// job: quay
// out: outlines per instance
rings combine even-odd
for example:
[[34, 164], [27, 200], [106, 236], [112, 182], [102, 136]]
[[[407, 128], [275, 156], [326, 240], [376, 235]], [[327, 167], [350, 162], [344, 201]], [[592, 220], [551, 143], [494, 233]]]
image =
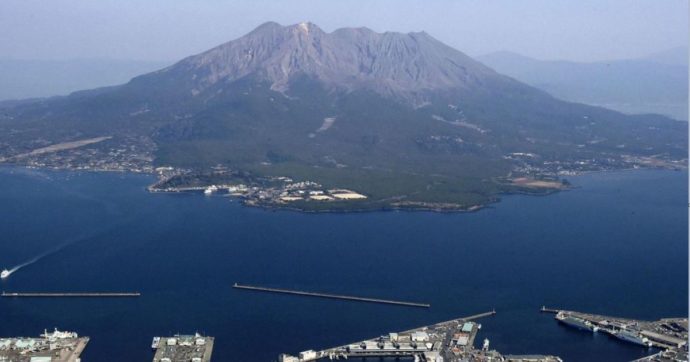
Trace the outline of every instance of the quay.
[[258, 286], [242, 285], [235, 283], [232, 288], [266, 292], [286, 294], [335, 299], [374, 303], [406, 306], [413, 307], [430, 308], [431, 305], [426, 303], [421, 303], [401, 301], [382, 299], [362, 297], [323, 293], [284, 289], [260, 287]]
[[295, 356], [287, 354], [279, 355], [279, 362], [308, 362], [322, 360], [382, 358], [412, 358], [416, 361], [433, 362], [476, 362], [495, 361], [518, 362], [563, 362], [559, 357], [546, 355], [532, 355], [518, 356], [504, 355], [497, 351], [490, 349], [490, 343], [488, 339], [484, 339], [480, 348], [474, 346], [477, 335], [482, 326], [471, 320], [496, 314], [495, 310], [483, 313], [399, 332], [392, 332], [373, 338], [323, 350], [305, 350]]
[[138, 292], [119, 292], [115, 293], [107, 292], [82, 292], [72, 293], [60, 292], [54, 293], [32, 292], [2, 292], [1, 297], [11, 298], [22, 297], [27, 297], [31, 298], [36, 297], [44, 297], [48, 298], [63, 297], [138, 297], [142, 294]]
[[56, 329], [52, 332], [45, 331], [38, 337], [16, 337], [4, 338], [0, 337], [0, 361], [15, 362], [30, 362], [39, 361], [62, 362], [77, 362], [81, 361], [80, 357], [89, 342], [89, 337], [84, 337], [80, 336], [75, 332], [60, 331]]
[[[666, 318], [655, 321], [650, 321], [599, 315], [567, 310], [557, 310], [555, 318], [560, 324], [589, 333], [600, 333], [607, 334], [614, 338], [626, 343], [631, 343], [646, 348], [654, 347], [663, 350], [655, 355], [645, 357], [635, 361], [663, 361], [674, 362], [687, 361], [688, 354], [687, 349], [689, 332], [688, 323], [688, 318]], [[547, 308], [542, 308], [543, 312]]]
[[182, 335], [178, 334], [170, 337], [154, 337], [151, 347], [156, 351], [152, 362], [210, 362], [214, 345], [214, 337], [204, 336], [197, 333], [193, 335]]

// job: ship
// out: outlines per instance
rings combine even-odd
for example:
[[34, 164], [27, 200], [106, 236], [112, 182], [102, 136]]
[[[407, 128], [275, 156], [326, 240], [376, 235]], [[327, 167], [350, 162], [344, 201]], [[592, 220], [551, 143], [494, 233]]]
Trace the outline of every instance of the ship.
[[213, 185], [208, 187], [204, 190], [204, 194], [208, 196], [218, 191], [218, 187], [215, 185]]
[[577, 318], [567, 314], [560, 312], [554, 317], [560, 322], [571, 327], [578, 329], [593, 332], [598, 332], [598, 327], [593, 325], [592, 323], [583, 319]]
[[616, 337], [624, 341], [648, 347], [652, 345], [650, 341], [645, 337], [640, 336], [639, 334], [631, 331], [625, 330], [620, 330], [612, 334]]
[[78, 338], [78, 334], [76, 332], [72, 332], [60, 331], [56, 328], [54, 328], [54, 331], [50, 333], [45, 330], [44, 329], [44, 333], [40, 335], [42, 337], [49, 340], [50, 341], [55, 341], [61, 339], [74, 339]]
[[154, 337], [151, 346], [154, 350], [158, 348], [160, 343], [161, 337]]
[[8, 277], [12, 273], [9, 270], [5, 269], [0, 272], [0, 279], [4, 279]]

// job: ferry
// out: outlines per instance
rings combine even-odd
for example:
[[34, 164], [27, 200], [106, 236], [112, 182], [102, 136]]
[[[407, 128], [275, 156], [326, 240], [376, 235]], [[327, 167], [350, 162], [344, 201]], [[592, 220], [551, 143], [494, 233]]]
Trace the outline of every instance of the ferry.
[[158, 348], [160, 343], [161, 337], [154, 337], [152, 343], [151, 348], [155, 350], [156, 349]]
[[560, 322], [571, 327], [582, 330], [593, 332], [597, 332], [599, 328], [588, 321], [565, 314], [566, 313], [559, 312], [555, 318]]
[[4, 279], [8, 277], [9, 277], [10, 273], [11, 274], [9, 270], [5, 269], [4, 270], [3, 269], [1, 273], [0, 271], [0, 279]]
[[42, 337], [51, 341], [55, 341], [61, 339], [74, 339], [78, 338], [78, 334], [76, 332], [72, 332], [60, 331], [56, 328], [54, 328], [54, 331], [50, 333], [45, 329], [44, 328], [44, 333], [40, 335]]
[[208, 196], [218, 191], [218, 187], [214, 185], [213, 185], [211, 186], [210, 186], [205, 189], [204, 190], [204, 194]]
[[614, 336], [624, 341], [630, 342], [636, 344], [648, 347], [651, 347], [652, 343], [645, 337], [640, 336], [639, 334], [631, 331], [625, 330], [621, 330], [614, 333]]

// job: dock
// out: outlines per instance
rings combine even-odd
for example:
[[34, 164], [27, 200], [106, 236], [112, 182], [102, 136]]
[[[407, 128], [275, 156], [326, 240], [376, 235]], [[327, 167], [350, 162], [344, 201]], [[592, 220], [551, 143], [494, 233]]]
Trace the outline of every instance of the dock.
[[0, 297], [11, 298], [19, 298], [23, 297], [28, 298], [45, 298], [74, 297], [103, 298], [140, 297], [142, 293], [136, 292], [78, 292], [74, 293], [64, 292], [51, 292], [47, 293], [43, 292], [1, 292]]
[[155, 351], [153, 362], [159, 362], [163, 361], [174, 362], [210, 362], [214, 346], [214, 337], [207, 336], [203, 336], [197, 333], [193, 335], [182, 335], [178, 334], [170, 337], [155, 337], [152, 347]]
[[482, 313], [399, 332], [392, 332], [369, 339], [322, 350], [309, 350], [303, 351], [296, 355], [283, 354], [279, 356], [279, 362], [303, 362], [323, 360], [382, 358], [400, 359], [405, 358], [428, 362], [494, 361], [500, 361], [563, 362], [559, 357], [546, 355], [506, 356], [495, 350], [491, 350], [488, 338], [484, 340], [480, 349], [473, 346], [482, 325], [469, 320], [495, 315], [494, 311]]
[[[586, 333], [600, 333], [607, 334], [624, 343], [631, 343], [646, 348], [653, 347], [661, 349], [664, 356], [673, 355], [677, 357], [662, 359], [666, 361], [687, 361], [687, 353], [684, 349], [687, 345], [689, 329], [688, 324], [688, 318], [666, 318], [655, 321], [650, 321], [601, 315], [565, 310], [557, 310], [555, 319], [562, 325], [580, 330]], [[657, 361], [649, 356], [638, 361]], [[542, 312], [552, 311], [543, 307]]]
[[17, 362], [45, 361], [58, 362], [77, 362], [81, 361], [80, 357], [89, 342], [89, 337], [80, 337], [76, 332], [67, 332], [55, 330], [52, 332], [45, 331], [38, 337], [16, 337], [4, 338], [0, 337], [0, 361]]
[[232, 288], [240, 289], [273, 293], [288, 294], [304, 296], [323, 298], [345, 300], [374, 303], [396, 305], [412, 307], [430, 308], [431, 305], [426, 303], [421, 303], [383, 299], [344, 295], [323, 293], [284, 289], [262, 287], [247, 285], [242, 285], [235, 283]]

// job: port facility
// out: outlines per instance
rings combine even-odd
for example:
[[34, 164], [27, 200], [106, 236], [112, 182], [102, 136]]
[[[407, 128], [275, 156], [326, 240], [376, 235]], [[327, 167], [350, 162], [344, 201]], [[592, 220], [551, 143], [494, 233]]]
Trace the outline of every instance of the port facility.
[[666, 318], [655, 321], [648, 321], [584, 313], [573, 311], [553, 309], [542, 307], [541, 313], [555, 313], [555, 318], [559, 323], [568, 327], [592, 333], [604, 333], [623, 342], [635, 344], [647, 348], [652, 347], [661, 349], [660, 353], [637, 360], [641, 361], [688, 361], [688, 318]]
[[210, 362], [214, 345], [214, 337], [203, 336], [197, 333], [193, 335], [182, 335], [178, 334], [170, 337], [154, 337], [152, 348], [156, 351], [152, 362]]
[[525, 361], [536, 362], [563, 362], [559, 357], [542, 355], [517, 356], [505, 355], [489, 348], [489, 340], [485, 339], [480, 350], [474, 347], [474, 342], [481, 325], [473, 320], [494, 315], [495, 311], [483, 313], [404, 331], [389, 333], [376, 338], [318, 351], [314, 350], [309, 350], [301, 352], [296, 356], [285, 354], [279, 356], [279, 362], [305, 362], [309, 361], [360, 358], [364, 359], [371, 358], [412, 358], [416, 361], [433, 362], [479, 362], [494, 361], [521, 362]]
[[44, 331], [40, 338], [24, 337], [0, 338], [0, 361], [17, 362], [80, 362], [80, 356], [87, 345], [89, 341], [89, 337], [80, 337], [76, 332], [66, 332], [55, 329], [53, 332]]

